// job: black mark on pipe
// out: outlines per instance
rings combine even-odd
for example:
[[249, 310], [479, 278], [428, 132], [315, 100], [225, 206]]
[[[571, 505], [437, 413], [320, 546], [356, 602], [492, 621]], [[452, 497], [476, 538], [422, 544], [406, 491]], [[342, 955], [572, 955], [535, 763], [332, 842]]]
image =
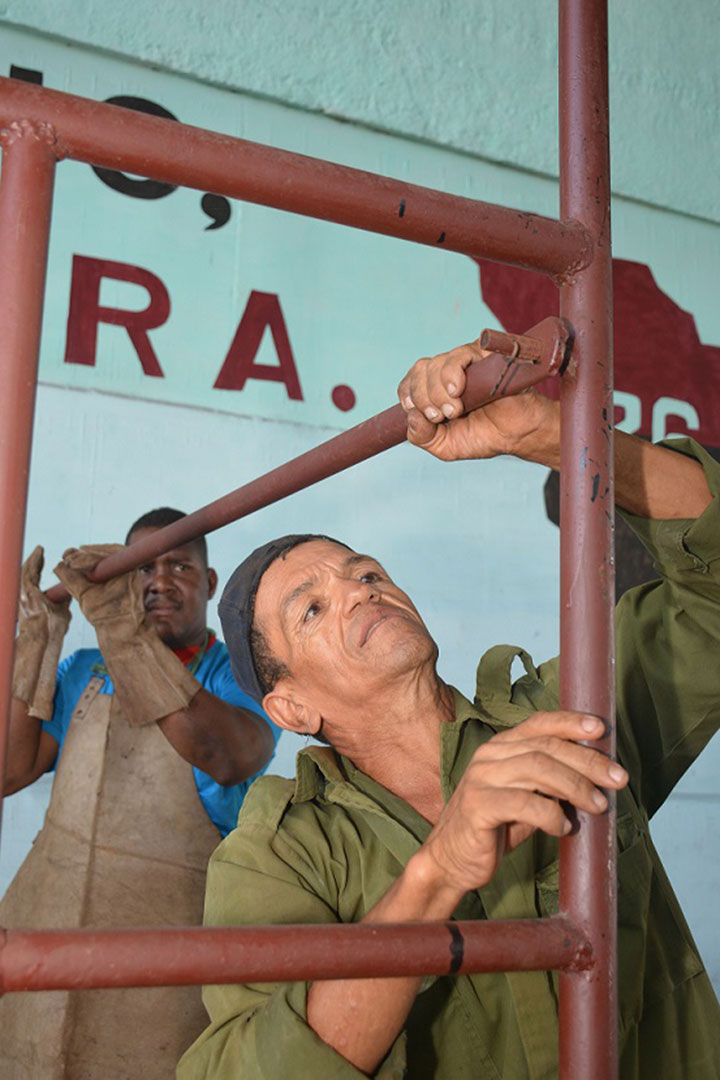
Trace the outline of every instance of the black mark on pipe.
[[[506, 390], [519, 367], [510, 359], [506, 359], [506, 365], [491, 392], [490, 397], [493, 398], [502, 390]], [[512, 374], [509, 374], [512, 368]]]
[[445, 242], [446, 234], [443, 230], [438, 238], [436, 242], [437, 244], [441, 244]]
[[28, 69], [12, 64], [10, 65], [10, 77], [38, 85], [43, 85], [43, 73], [34, 69]]
[[405, 211], [406, 203], [405, 199], [401, 199], [398, 213], [401, 219], [404, 215]]
[[459, 929], [456, 924], [449, 921], [446, 925], [451, 936], [450, 949], [451, 960], [449, 970], [450, 975], [456, 974], [460, 969], [462, 965], [464, 957], [464, 939]]
[[591, 502], [594, 502], [598, 494], [600, 477], [599, 473], [595, 473], [592, 479], [592, 485]]

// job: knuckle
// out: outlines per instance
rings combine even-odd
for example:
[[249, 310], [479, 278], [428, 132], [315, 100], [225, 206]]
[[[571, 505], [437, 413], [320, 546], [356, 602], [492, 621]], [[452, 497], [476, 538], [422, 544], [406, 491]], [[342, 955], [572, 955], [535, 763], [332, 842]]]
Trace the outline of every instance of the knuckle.
[[560, 741], [556, 737], [549, 735], [539, 735], [534, 740], [534, 745], [543, 753], [552, 755], [557, 752]]
[[548, 755], [539, 748], [534, 748], [525, 755], [527, 762], [532, 771], [536, 772], [546, 770], [548, 762]]
[[577, 772], [571, 771], [568, 778], [571, 790], [577, 796], [585, 796], [589, 795], [592, 787], [591, 783], [584, 776]]
[[526, 790], [518, 790], [515, 797], [516, 811], [519, 815], [526, 817], [532, 808], [535, 801], [535, 796], [530, 792]]
[[592, 775], [598, 775], [605, 776], [609, 761], [606, 755], [598, 751], [584, 747], [578, 747], [583, 752], [580, 761], [582, 766], [585, 771]]

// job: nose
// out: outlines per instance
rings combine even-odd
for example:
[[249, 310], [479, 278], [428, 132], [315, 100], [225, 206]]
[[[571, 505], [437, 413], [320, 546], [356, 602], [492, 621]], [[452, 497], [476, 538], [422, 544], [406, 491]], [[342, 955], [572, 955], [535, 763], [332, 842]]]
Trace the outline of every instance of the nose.
[[154, 564], [146, 582], [146, 592], [152, 594], [172, 592], [174, 585], [170, 573], [169, 568], [161, 564]]
[[358, 579], [348, 579], [345, 584], [344, 610], [346, 615], [351, 614], [358, 605], [379, 600], [379, 591], [376, 583], [364, 582]]

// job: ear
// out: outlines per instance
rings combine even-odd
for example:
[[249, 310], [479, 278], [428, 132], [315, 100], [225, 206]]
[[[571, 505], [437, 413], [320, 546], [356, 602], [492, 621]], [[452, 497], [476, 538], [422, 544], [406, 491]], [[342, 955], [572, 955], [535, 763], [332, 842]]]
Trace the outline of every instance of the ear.
[[268, 693], [264, 698], [262, 704], [265, 711], [270, 718], [277, 726], [294, 733], [315, 735], [322, 727], [322, 718], [319, 712], [298, 701], [286, 690], [276, 688]]
[[212, 599], [216, 591], [218, 582], [218, 576], [216, 572], [213, 568], [208, 568], [207, 572], [208, 590], [208, 599]]

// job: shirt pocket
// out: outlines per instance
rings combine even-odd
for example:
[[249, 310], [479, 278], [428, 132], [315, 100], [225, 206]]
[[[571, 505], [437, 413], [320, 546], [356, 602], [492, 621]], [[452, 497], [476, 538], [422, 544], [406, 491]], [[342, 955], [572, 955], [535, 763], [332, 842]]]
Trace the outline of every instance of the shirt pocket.
[[[645, 1006], [672, 993], [674, 988], [703, 969], [683, 916], [643, 822], [632, 811], [617, 816], [618, 926], [618, 981], [620, 1034], [640, 1019]], [[559, 863], [556, 859], [536, 875], [536, 891], [539, 913], [545, 916], [558, 914]]]

